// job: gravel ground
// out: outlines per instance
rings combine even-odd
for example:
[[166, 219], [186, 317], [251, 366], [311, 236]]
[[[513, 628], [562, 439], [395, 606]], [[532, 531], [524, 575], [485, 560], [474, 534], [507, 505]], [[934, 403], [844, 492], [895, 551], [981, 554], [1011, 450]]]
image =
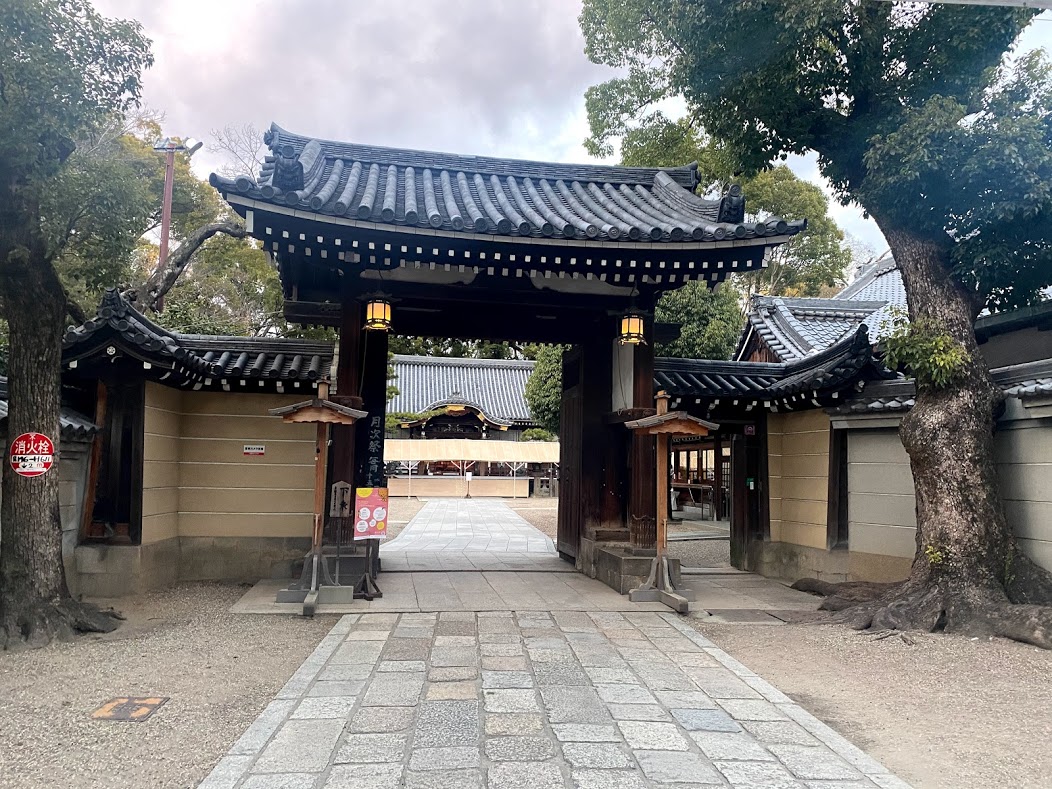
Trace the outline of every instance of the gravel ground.
[[[266, 705], [335, 622], [335, 616], [307, 620], [299, 617], [232, 615], [227, 610], [247, 589], [242, 585], [187, 584], [116, 603], [127, 619], [115, 633], [80, 638], [40, 650], [0, 654], [0, 787], [59, 787], [76, 789], [126, 787], [191, 787], [201, 780]], [[111, 698], [126, 695], [171, 697], [152, 718], [140, 723], [92, 720], [91, 713]]]
[[795, 625], [773, 626], [703, 624], [690, 621], [697, 629], [919, 789], [969, 789], [1049, 787], [1052, 771], [1052, 653], [1005, 640], [973, 640], [945, 635], [919, 635], [912, 647], [895, 637], [877, 641], [838, 625]]
[[706, 540], [672, 541], [668, 542], [668, 555], [672, 558], [680, 558], [683, 567], [730, 567], [729, 554], [729, 540]]
[[504, 503], [521, 517], [553, 540], [557, 539], [557, 505], [554, 499], [503, 499]]

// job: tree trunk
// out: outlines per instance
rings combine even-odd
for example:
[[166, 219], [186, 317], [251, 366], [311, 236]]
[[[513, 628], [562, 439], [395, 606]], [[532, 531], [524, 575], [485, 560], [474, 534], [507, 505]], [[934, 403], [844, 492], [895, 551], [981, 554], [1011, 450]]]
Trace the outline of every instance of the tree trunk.
[[0, 303], [9, 326], [10, 346], [8, 391], [9, 409], [2, 477], [2, 506], [0, 510], [0, 647], [45, 645], [54, 638], [68, 638], [78, 631], [110, 631], [118, 624], [113, 616], [71, 599], [64, 573], [59, 498], [59, 459], [47, 474], [30, 478], [16, 475], [6, 457], [11, 439], [23, 433], [40, 432], [53, 440], [59, 453], [61, 342], [66, 305], [63, 289], [39, 239], [23, 236], [21, 244], [11, 244], [9, 234], [0, 255]]
[[148, 309], [158, 312], [164, 297], [176, 283], [198, 249], [213, 236], [220, 233], [236, 238], [243, 238], [248, 234], [245, 226], [235, 222], [220, 221], [199, 227], [188, 236], [179, 247], [167, 255], [167, 259], [159, 261], [155, 269], [143, 284], [125, 293], [126, 298], [135, 303], [137, 309], [144, 312]]
[[950, 240], [931, 239], [881, 225], [903, 277], [912, 321], [927, 319], [953, 338], [968, 355], [965, 377], [955, 385], [939, 390], [918, 389], [915, 406], [902, 418], [899, 435], [910, 459], [916, 494], [917, 550], [908, 581], [872, 602], [847, 610], [846, 615], [859, 627], [938, 630], [983, 635], [1000, 635], [1052, 648], [1052, 608], [1040, 607], [1052, 603], [1052, 576], [1020, 552], [1005, 516], [994, 462], [993, 441], [996, 419], [1003, 402], [1003, 392], [994, 384], [976, 341], [973, 323], [976, 309], [967, 292], [951, 277]]

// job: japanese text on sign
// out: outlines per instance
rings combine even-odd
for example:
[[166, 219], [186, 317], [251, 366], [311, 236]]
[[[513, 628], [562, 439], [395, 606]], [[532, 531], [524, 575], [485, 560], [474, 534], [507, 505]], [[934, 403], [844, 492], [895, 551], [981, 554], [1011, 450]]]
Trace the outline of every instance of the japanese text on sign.
[[10, 463], [16, 474], [26, 477], [36, 477], [47, 473], [53, 467], [55, 450], [53, 441], [45, 435], [36, 433], [26, 433], [18, 436], [12, 442], [10, 450]]
[[384, 488], [357, 488], [354, 521], [353, 540], [372, 539], [384, 539], [387, 533], [388, 509], [388, 490]]

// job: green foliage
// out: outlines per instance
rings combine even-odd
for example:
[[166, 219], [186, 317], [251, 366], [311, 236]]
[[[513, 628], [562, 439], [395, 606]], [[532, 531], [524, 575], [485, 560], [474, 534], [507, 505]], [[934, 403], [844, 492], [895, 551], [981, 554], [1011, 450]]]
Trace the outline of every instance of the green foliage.
[[931, 544], [927, 544], [924, 549], [925, 556], [931, 566], [937, 566], [943, 563], [945, 559], [943, 552], [935, 546]]
[[819, 187], [797, 177], [788, 167], [781, 165], [742, 179], [735, 179], [735, 163], [728, 150], [719, 148], [689, 117], [674, 123], [658, 112], [644, 118], [638, 126], [627, 131], [621, 143], [622, 163], [629, 166], [679, 166], [695, 161], [699, 162], [698, 175], [704, 193], [721, 194], [731, 182], [740, 181], [750, 215], [760, 218], [776, 215], [788, 220], [808, 219], [808, 231], [772, 251], [767, 269], [737, 278], [735, 284], [747, 291], [769, 295], [818, 296], [826, 289], [843, 283], [844, 272], [852, 257], [843, 232], [829, 215], [829, 200]]
[[922, 390], [935, 390], [948, 388], [962, 379], [967, 372], [968, 358], [966, 350], [937, 324], [931, 320], [922, 318], [909, 322], [904, 315], [899, 315], [895, 321], [893, 330], [882, 342], [885, 354], [885, 363], [892, 369], [903, 369], [916, 380], [918, 388]]
[[542, 346], [537, 354], [535, 366], [526, 384], [525, 396], [532, 417], [539, 426], [551, 433], [558, 434], [560, 427], [562, 396], [562, 359], [564, 345]]
[[659, 322], [681, 324], [680, 337], [668, 344], [660, 344], [655, 348], [657, 355], [681, 358], [710, 359], [728, 359], [734, 351], [740, 331], [742, 315], [738, 297], [733, 288], [722, 287], [714, 291], [709, 289], [704, 282], [691, 282], [681, 288], [663, 294], [657, 304], [655, 318]]
[[385, 419], [385, 429], [388, 434], [397, 434], [403, 423], [416, 421], [421, 419], [425, 420], [446, 413], [445, 409], [439, 409], [419, 413], [411, 412], [387, 412]]
[[659, 100], [684, 96], [692, 124], [704, 129], [746, 174], [759, 172], [790, 153], [818, 152], [820, 168], [844, 202], [856, 201], [876, 220], [894, 247], [895, 232], [947, 242], [952, 263], [942, 275], [954, 276], [972, 292], [975, 312], [986, 306], [1002, 308], [1031, 302], [1040, 288], [1052, 284], [1052, 82], [1043, 55], [1028, 54], [1009, 66], [1004, 55], [1037, 12], [1032, 9], [931, 4], [910, 5], [849, 0], [787, 0], [783, 2], [703, 0], [585, 0], [580, 21], [591, 60], [617, 68], [625, 75], [588, 90], [586, 100], [591, 128], [590, 150], [611, 150], [612, 141], [645, 126]]
[[164, 310], [156, 318], [167, 327], [179, 331], [206, 334], [261, 335], [287, 335], [288, 327], [282, 316], [282, 292], [277, 273], [265, 254], [249, 240], [217, 234], [197, 252], [191, 265], [166, 297]]
[[540, 428], [529, 428], [521, 434], [521, 441], [541, 441], [548, 442], [557, 440], [557, 436], [553, 432]]
[[516, 357], [516, 348], [508, 343], [479, 340], [468, 340], [414, 337], [394, 334], [390, 339], [390, 347], [393, 353], [399, 354], [444, 357], [496, 359], [510, 359]]
[[73, 152], [77, 141], [98, 130], [114, 115], [123, 113], [136, 103], [141, 89], [140, 75], [152, 62], [148, 41], [137, 22], [108, 20], [100, 16], [86, 0], [26, 0], [0, 4], [0, 69], [2, 92], [0, 103], [0, 168], [3, 189], [43, 190], [47, 181], [56, 176]]

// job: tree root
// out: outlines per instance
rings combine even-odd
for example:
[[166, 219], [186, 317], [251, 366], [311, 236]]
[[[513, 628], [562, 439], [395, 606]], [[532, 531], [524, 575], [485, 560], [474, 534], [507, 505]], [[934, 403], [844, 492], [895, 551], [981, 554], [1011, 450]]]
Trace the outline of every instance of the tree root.
[[79, 633], [103, 633], [115, 631], [123, 617], [113, 609], [103, 610], [94, 605], [70, 599], [64, 599], [54, 604], [35, 603], [17, 608], [5, 606], [0, 624], [0, 649], [40, 648], [56, 640], [69, 640]]
[[1052, 650], [1052, 606], [1020, 605], [1008, 601], [1000, 590], [986, 590], [973, 587], [945, 588], [940, 585], [917, 586], [907, 584], [890, 591], [879, 599], [857, 604], [841, 610], [833, 617], [833, 621], [845, 623], [857, 630], [876, 635], [875, 641], [898, 634], [907, 643], [911, 643], [906, 633], [910, 631], [933, 632], [943, 631], [964, 636], [1001, 637]]
[[792, 589], [822, 596], [826, 598], [818, 608], [823, 611], [841, 611], [855, 606], [861, 603], [876, 599], [901, 586], [901, 583], [846, 582], [832, 583], [817, 579], [803, 578], [791, 585]]
[[1020, 551], [1016, 551], [1005, 578], [1005, 588], [1009, 598], [1014, 603], [1028, 605], [1052, 605], [1052, 573], [1034, 562]]

